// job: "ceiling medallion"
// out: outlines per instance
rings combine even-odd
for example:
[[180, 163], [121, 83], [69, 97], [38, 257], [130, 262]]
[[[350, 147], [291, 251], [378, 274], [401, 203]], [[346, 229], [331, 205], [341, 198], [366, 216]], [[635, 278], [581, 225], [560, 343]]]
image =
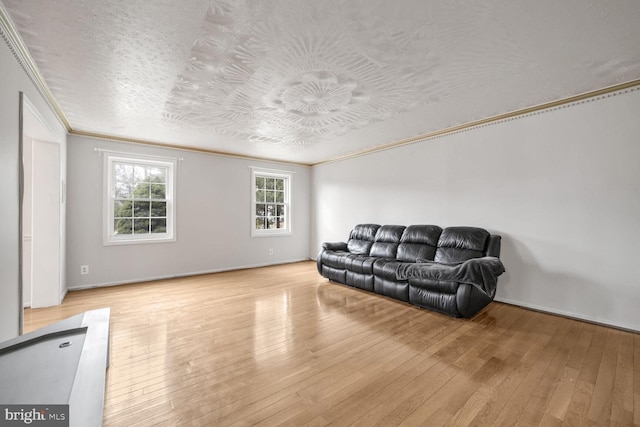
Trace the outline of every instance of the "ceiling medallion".
[[[190, 54], [167, 99], [163, 113], [163, 123], [173, 127], [187, 126], [252, 142], [301, 148], [312, 144], [330, 141], [351, 131], [389, 119], [443, 95], [443, 89], [432, 73], [439, 60], [427, 50], [419, 57], [405, 58], [399, 53], [425, 41], [424, 25], [408, 25], [405, 33], [394, 26], [385, 27], [384, 21], [366, 14], [362, 16], [338, 14], [332, 19], [309, 22], [296, 22], [296, 29], [279, 24], [283, 17], [274, 13], [266, 3], [257, 2], [238, 7], [231, 3], [216, 2], [204, 16], [199, 36], [192, 46]], [[369, 28], [377, 28], [375, 42], [370, 40]], [[307, 11], [302, 16], [314, 17]]]
[[305, 117], [317, 117], [348, 110], [351, 107], [367, 101], [369, 97], [359, 87], [356, 81], [345, 77], [341, 77], [330, 71], [310, 71], [301, 73], [293, 79], [283, 81], [276, 89], [271, 92], [269, 100], [270, 104], [281, 111]]

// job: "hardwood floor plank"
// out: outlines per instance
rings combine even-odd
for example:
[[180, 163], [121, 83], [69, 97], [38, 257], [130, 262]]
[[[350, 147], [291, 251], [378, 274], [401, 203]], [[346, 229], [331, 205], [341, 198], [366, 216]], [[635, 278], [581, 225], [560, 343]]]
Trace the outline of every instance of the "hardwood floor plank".
[[633, 385], [634, 377], [629, 373], [633, 372], [633, 337], [628, 334], [621, 334], [620, 338], [613, 390], [612, 396], [611, 425], [633, 425], [634, 396]]
[[500, 425], [578, 426], [589, 425], [640, 425], [640, 335], [493, 302], [473, 319], [456, 319], [363, 291], [330, 282], [318, 275], [313, 261], [293, 264], [70, 292], [59, 307], [25, 310], [25, 330], [29, 331], [90, 309], [111, 306], [111, 362], [107, 374], [104, 416], [104, 426], [240, 426], [249, 425], [333, 426]]
[[592, 421], [600, 424], [606, 423], [611, 419], [612, 397], [615, 377], [615, 373], [618, 357], [618, 344], [620, 335], [620, 331], [609, 330], [607, 335], [599, 369], [588, 414], [588, 418]]
[[577, 426], [590, 425], [594, 424], [588, 420], [588, 413], [589, 407], [593, 393], [594, 386], [592, 383], [578, 379], [574, 388], [572, 398], [567, 409], [563, 423], [563, 426]]
[[526, 354], [521, 361], [520, 367], [526, 370], [526, 374], [516, 386], [513, 392], [508, 398], [504, 408], [496, 420], [494, 425], [514, 425], [514, 420], [521, 421], [521, 416], [525, 411], [530, 400], [535, 397], [534, 393], [538, 384], [549, 366], [568, 330], [568, 324], [565, 322], [554, 322], [555, 319], [543, 319], [543, 322], [548, 323], [548, 328], [543, 327], [542, 335], [544, 344], [532, 348], [532, 351]]
[[558, 385], [562, 380], [563, 369], [569, 359], [572, 349], [575, 345], [582, 323], [566, 319], [565, 322], [568, 326], [567, 332], [558, 344], [558, 349], [541, 379], [537, 384], [524, 412], [519, 421], [526, 425], [534, 425], [539, 424], [544, 416], [545, 409], [549, 404]]

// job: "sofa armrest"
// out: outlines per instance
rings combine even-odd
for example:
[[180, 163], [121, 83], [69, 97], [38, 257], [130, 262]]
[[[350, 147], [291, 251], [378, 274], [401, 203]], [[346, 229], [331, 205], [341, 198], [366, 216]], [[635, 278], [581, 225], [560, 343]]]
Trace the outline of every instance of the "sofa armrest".
[[343, 242], [324, 242], [322, 245], [323, 249], [327, 250], [338, 251], [347, 251], [347, 243]]
[[501, 246], [501, 236], [499, 235], [490, 235], [489, 240], [487, 245], [486, 256], [497, 257], [499, 258], [500, 254]]

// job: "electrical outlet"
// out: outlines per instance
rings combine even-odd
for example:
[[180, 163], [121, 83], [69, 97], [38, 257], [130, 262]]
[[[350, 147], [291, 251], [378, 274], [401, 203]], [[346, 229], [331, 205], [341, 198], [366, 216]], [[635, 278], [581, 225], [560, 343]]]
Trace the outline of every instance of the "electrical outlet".
[[270, 248], [268, 254], [269, 252], [270, 257], [272, 255], [274, 255], [274, 249], [272, 248]]
[[88, 275], [89, 273], [89, 266], [87, 265], [82, 265], [80, 268], [80, 274], [83, 275]]

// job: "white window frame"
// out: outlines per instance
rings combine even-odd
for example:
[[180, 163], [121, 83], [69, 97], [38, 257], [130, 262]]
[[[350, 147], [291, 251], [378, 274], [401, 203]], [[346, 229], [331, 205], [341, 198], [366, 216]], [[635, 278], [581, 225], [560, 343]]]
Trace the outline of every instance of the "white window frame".
[[[251, 167], [251, 237], [277, 236], [292, 235], [292, 202], [291, 198], [293, 181], [293, 172], [289, 171], [283, 171]], [[284, 179], [285, 184], [284, 195], [285, 223], [286, 227], [281, 229], [257, 229], [256, 222], [258, 216], [256, 212], [256, 183], [256, 177], [275, 178]]]
[[[104, 180], [103, 245], [116, 245], [171, 242], [176, 241], [175, 181], [177, 165], [177, 159], [163, 158], [125, 153], [115, 153], [103, 152], [104, 160]], [[113, 171], [113, 162], [120, 162], [154, 167], [167, 167], [166, 195], [167, 211], [166, 233], [114, 235], [114, 207], [115, 193]]]

